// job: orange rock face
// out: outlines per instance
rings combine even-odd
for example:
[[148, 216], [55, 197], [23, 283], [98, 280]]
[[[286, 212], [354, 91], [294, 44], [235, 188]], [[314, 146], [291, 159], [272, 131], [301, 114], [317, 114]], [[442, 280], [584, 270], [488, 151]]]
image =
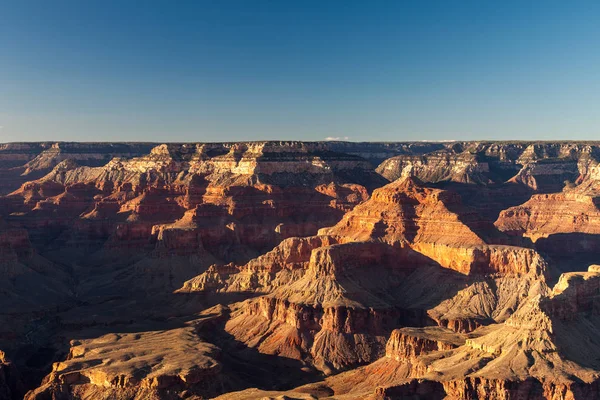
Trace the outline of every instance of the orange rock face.
[[600, 233], [600, 214], [594, 197], [567, 192], [553, 194], [535, 195], [527, 202], [522, 205], [511, 208], [502, 212], [496, 224], [501, 230], [511, 233], [525, 235], [535, 240], [555, 234], [568, 233], [577, 233], [596, 234]]
[[528, 201], [518, 206], [512, 207], [501, 212], [495, 224], [501, 230], [510, 235], [527, 238], [533, 242], [535, 247], [542, 251], [551, 254], [558, 259], [578, 257], [585, 260], [594, 261], [593, 255], [600, 249], [600, 214], [598, 198], [596, 166], [592, 166], [580, 178], [580, 185], [572, 185], [557, 193], [533, 195]]

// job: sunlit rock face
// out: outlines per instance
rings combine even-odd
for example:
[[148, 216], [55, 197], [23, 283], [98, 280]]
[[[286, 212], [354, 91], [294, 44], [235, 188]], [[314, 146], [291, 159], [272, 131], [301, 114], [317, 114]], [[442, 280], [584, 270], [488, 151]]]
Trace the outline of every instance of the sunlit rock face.
[[291, 398], [392, 399], [398, 398], [591, 399], [599, 397], [600, 359], [598, 304], [600, 289], [599, 144], [504, 142], [385, 143], [265, 141], [229, 143], [1, 143], [0, 149], [0, 399], [230, 399]]

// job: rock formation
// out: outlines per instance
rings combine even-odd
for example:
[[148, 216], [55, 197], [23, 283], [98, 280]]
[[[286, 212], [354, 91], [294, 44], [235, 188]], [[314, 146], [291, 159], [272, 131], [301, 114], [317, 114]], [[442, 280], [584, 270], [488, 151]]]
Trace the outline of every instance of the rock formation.
[[598, 206], [599, 191], [598, 184], [600, 177], [598, 170], [598, 161], [588, 159], [580, 161], [581, 174], [575, 183], [571, 183], [562, 190], [554, 193], [532, 195], [530, 199], [522, 204], [506, 209], [500, 213], [495, 225], [501, 230], [512, 236], [523, 237], [530, 239], [538, 249], [552, 255], [558, 259], [563, 258], [567, 259], [575, 257], [579, 259], [594, 261], [594, 256], [600, 247], [600, 231], [598, 227], [600, 212]]
[[[442, 328], [404, 328], [393, 331], [387, 343], [385, 356], [369, 365], [331, 377], [320, 383], [303, 386], [288, 392], [312, 394], [328, 390], [332, 398], [399, 398], [412, 397], [465, 399], [480, 398], [516, 398], [547, 399], [596, 398], [600, 374], [597, 363], [600, 347], [588, 339], [597, 336], [597, 310], [595, 298], [599, 292], [600, 273], [593, 266], [589, 272], [571, 273], [561, 276], [559, 283], [550, 291], [531, 296], [503, 323], [480, 328], [467, 335], [454, 333]], [[233, 394], [245, 399], [250, 390]], [[224, 395], [222, 399], [235, 398]]]
[[31, 400], [43, 399], [52, 396], [59, 398], [99, 398], [124, 397], [137, 399], [160, 398], [171, 398], [176, 392], [185, 392], [185, 396], [200, 398], [211, 397], [229, 387], [236, 387], [233, 383], [226, 380], [222, 373], [222, 364], [218, 361], [220, 349], [213, 345], [205, 342], [200, 338], [197, 331], [205, 324], [217, 316], [209, 315], [192, 322], [190, 326], [163, 331], [152, 331], [137, 333], [112, 333], [93, 339], [71, 341], [69, 353], [65, 361], [55, 363], [50, 374], [45, 378], [40, 387], [28, 393], [25, 398]]
[[[414, 178], [402, 178], [375, 191], [370, 199], [347, 213], [337, 225], [319, 231], [319, 236], [285, 241], [272, 251], [239, 268], [231, 265], [222, 267], [214, 266], [204, 274], [186, 283], [181, 291], [249, 291], [269, 294], [245, 302], [235, 307], [224, 329], [238, 340], [263, 353], [298, 359], [310, 363], [327, 374], [374, 360], [384, 353], [386, 341], [394, 326], [405, 326], [412, 323], [436, 323], [459, 332], [469, 332], [480, 326], [506, 319], [531, 289], [535, 280], [543, 280], [547, 264], [534, 250], [512, 246], [487, 244], [485, 239], [501, 241], [505, 238], [491, 225], [480, 219], [474, 211], [462, 206], [458, 195], [444, 190], [428, 188]], [[415, 282], [422, 291], [430, 290], [438, 281], [416, 283], [422, 269], [436, 270], [440, 281], [446, 278], [448, 287], [441, 296], [451, 296], [446, 301], [432, 300], [430, 309], [424, 304], [414, 307], [424, 298], [406, 296], [406, 281]], [[297, 247], [298, 252], [291, 253], [292, 246]], [[444, 274], [442, 267], [452, 271]]]
[[600, 250], [600, 144], [572, 142], [543, 143], [527, 142], [367, 143], [287, 141], [227, 143], [13, 143], [0, 146], [0, 399], [190, 399], [323, 398], [356, 399], [599, 399], [600, 353], [599, 333]]

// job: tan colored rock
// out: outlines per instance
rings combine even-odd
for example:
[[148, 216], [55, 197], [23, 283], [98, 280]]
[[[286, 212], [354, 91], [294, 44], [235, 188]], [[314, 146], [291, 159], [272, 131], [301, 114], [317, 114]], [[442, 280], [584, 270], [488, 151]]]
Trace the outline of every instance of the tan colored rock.
[[170, 393], [185, 392], [192, 393], [200, 398], [219, 392], [226, 384], [226, 378], [222, 374], [222, 366], [218, 360], [219, 348], [200, 340], [192, 326], [166, 331], [116, 334], [110, 334], [94, 339], [72, 341], [69, 355], [65, 361], [54, 364], [52, 372], [45, 378], [42, 386], [26, 395], [26, 399], [42, 399], [55, 393], [69, 393], [69, 398], [119, 396], [130, 396], [135, 399], [160, 398]]
[[443, 328], [432, 327], [419, 329], [411, 328], [405, 328], [394, 330], [391, 335], [386, 345], [386, 356], [400, 362], [407, 362], [415, 360], [419, 356], [435, 351], [441, 351], [450, 350], [465, 344], [465, 337]]

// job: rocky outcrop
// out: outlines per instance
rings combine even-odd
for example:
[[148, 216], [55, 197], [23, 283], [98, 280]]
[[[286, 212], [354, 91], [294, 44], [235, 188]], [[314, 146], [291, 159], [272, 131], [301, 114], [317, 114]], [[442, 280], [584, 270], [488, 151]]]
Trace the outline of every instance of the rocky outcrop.
[[406, 328], [393, 331], [387, 344], [386, 356], [369, 365], [328, 378], [318, 385], [296, 388], [310, 393], [318, 387], [326, 387], [334, 393], [333, 397], [385, 399], [414, 397], [436, 399], [448, 398], [459, 399], [489, 398], [508, 399], [553, 399], [596, 398], [598, 394], [598, 378], [595, 355], [600, 350], [595, 343], [582, 343], [579, 338], [592, 337], [597, 327], [594, 322], [597, 311], [591, 306], [598, 294], [596, 266], [588, 272], [564, 275], [552, 291], [530, 296], [506, 322], [480, 328], [473, 333], [460, 335], [441, 328]]
[[391, 260], [396, 256], [406, 259], [400, 255], [404, 250], [391, 248], [383, 243], [350, 243], [316, 248], [312, 252], [307, 269], [301, 277], [278, 287], [268, 295], [241, 303], [224, 328], [238, 340], [267, 354], [273, 354], [307, 361], [325, 373], [329, 373], [374, 360], [384, 353], [386, 339], [393, 326], [397, 326], [406, 316], [403, 311], [386, 302], [380, 295], [370, 291], [374, 281], [369, 282], [368, 274], [374, 275], [372, 268], [379, 265], [377, 277], [389, 276], [392, 284], [414, 265], [389, 269]]
[[220, 349], [200, 339], [197, 331], [219, 316], [215, 314], [207, 314], [200, 319], [191, 322], [190, 326], [163, 331], [152, 331], [136, 333], [115, 333], [102, 336], [96, 339], [76, 340], [71, 341], [69, 353], [66, 360], [54, 364], [51, 373], [45, 378], [40, 387], [27, 393], [25, 399], [29, 400], [50, 398], [67, 399], [113, 397], [137, 399], [154, 398], [177, 398], [193, 396], [200, 398], [210, 397], [228, 387], [233, 388], [236, 384], [229, 375], [229, 382], [222, 374], [222, 364], [218, 361]]
[[417, 357], [435, 351], [442, 351], [454, 349], [464, 344], [465, 340], [463, 336], [442, 328], [432, 327], [419, 329], [411, 328], [405, 328], [394, 330], [391, 335], [386, 345], [386, 357], [393, 359], [400, 362], [410, 362], [416, 360]]
[[584, 261], [595, 255], [600, 247], [600, 232], [598, 225], [600, 218], [597, 193], [588, 187], [581, 186], [567, 189], [560, 193], [533, 195], [530, 200], [518, 206], [512, 207], [501, 212], [495, 224], [501, 230], [512, 236], [529, 238], [534, 243], [536, 248], [558, 259], [566, 258], [579, 257]]
[[597, 206], [596, 198], [577, 193], [565, 192], [563, 193], [535, 195], [527, 202], [519, 206], [510, 208], [502, 212], [496, 222], [496, 226], [507, 233], [527, 236], [535, 240], [555, 234], [566, 233], [600, 234], [600, 211]]
[[304, 238], [294, 237], [283, 240], [279, 245], [272, 250], [240, 267], [231, 264], [223, 266], [213, 265], [204, 273], [184, 283], [183, 287], [178, 291], [182, 293], [209, 290], [220, 292], [245, 292], [266, 293], [279, 286], [286, 285], [301, 277], [308, 268], [308, 264], [311, 258], [312, 251], [317, 248], [331, 245], [337, 243], [337, 238], [330, 236], [314, 236]]
[[386, 338], [392, 326], [396, 324], [401, 314], [388, 309], [351, 308], [340, 306], [323, 307], [288, 302], [272, 297], [262, 297], [243, 306], [226, 325], [226, 330], [238, 340], [264, 353], [306, 361], [327, 374], [376, 360], [384, 354]]
[[451, 211], [461, 207], [460, 198], [456, 193], [427, 187], [414, 178], [403, 178], [374, 191], [370, 200], [355, 208], [352, 213], [346, 214], [338, 224], [331, 228], [324, 229], [319, 233], [348, 237], [356, 240], [383, 239], [389, 241], [405, 240], [412, 242], [425, 242], [458, 243], [466, 245], [485, 243], [464, 221], [472, 222], [475, 228], [479, 222], [471, 210], [464, 209], [464, 215]]
[[[573, 336], [593, 334], [589, 330], [597, 329], [590, 323], [598, 312], [594, 306], [598, 291], [598, 280], [600, 276], [597, 272], [564, 274], [553, 290], [545, 295], [530, 296], [504, 324], [486, 328], [480, 334], [466, 340], [464, 346], [455, 348], [452, 353], [438, 356], [437, 361], [427, 359], [428, 371], [421, 376], [429, 380], [434, 370], [443, 379], [435, 378], [443, 383], [445, 393], [453, 398], [468, 399], [474, 396], [495, 398], [503, 393], [511, 398], [531, 398], [542, 399], [592, 397], [597, 395], [598, 374], [593, 366], [595, 362], [589, 357], [600, 350], [597, 346], [578, 342]], [[462, 362], [469, 371], [465, 374], [460, 366]], [[449, 360], [455, 360], [451, 368]]]
[[558, 282], [554, 287], [552, 291], [552, 300], [543, 303], [543, 308], [550, 314], [559, 318], [564, 321], [578, 318], [580, 312], [595, 315], [599, 314], [600, 310], [597, 297], [600, 293], [600, 268], [596, 265], [592, 265], [587, 272], [575, 272], [562, 274]]
[[547, 293], [548, 288], [544, 280], [538, 275], [532, 273], [528, 275], [518, 276], [489, 277], [485, 279], [470, 282], [466, 288], [461, 288], [454, 294], [434, 306], [427, 311], [428, 315], [439, 325], [457, 332], [468, 333], [474, 331], [481, 326], [485, 326], [506, 321], [528, 298]]
[[531, 272], [539, 275], [546, 272], [547, 265], [543, 258], [534, 250], [515, 246], [491, 246], [487, 245], [468, 247], [459, 247], [448, 245], [440, 245], [433, 243], [417, 243], [412, 247], [417, 251], [433, 259], [443, 266], [465, 274], [481, 273], [517, 274], [525, 275]]
[[505, 273], [526, 274], [530, 272], [543, 273], [545, 268], [544, 262], [538, 254], [531, 250], [517, 247], [487, 244], [491, 242], [507, 242], [506, 238], [480, 217], [473, 210], [463, 206], [458, 195], [449, 191], [429, 188], [413, 178], [403, 178], [382, 188], [375, 190], [370, 200], [358, 206], [351, 212], [347, 213], [339, 223], [331, 228], [321, 230], [320, 234], [334, 235], [359, 240], [378, 239], [390, 242], [407, 241], [413, 249], [443, 266], [465, 274], [480, 273]]

